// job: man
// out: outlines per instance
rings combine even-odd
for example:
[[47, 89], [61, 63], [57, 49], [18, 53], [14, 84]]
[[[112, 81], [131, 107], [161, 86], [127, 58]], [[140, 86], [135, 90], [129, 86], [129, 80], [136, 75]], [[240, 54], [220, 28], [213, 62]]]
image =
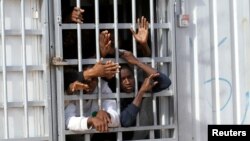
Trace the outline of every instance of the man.
[[[69, 130], [78, 131], [82, 131], [87, 130], [93, 127], [100, 132], [107, 132], [109, 127], [116, 127], [120, 125], [118, 112], [117, 114], [116, 109], [116, 100], [102, 100], [102, 110], [99, 110], [98, 104], [98, 100], [86, 100], [83, 106], [84, 113], [83, 116], [78, 115], [80, 114], [79, 102], [71, 102], [66, 106], [65, 111], [65, 120], [66, 126]], [[118, 65], [110, 61], [105, 65], [100, 62], [96, 63], [93, 67], [91, 66], [85, 68], [83, 72], [79, 73], [70, 73], [66, 74], [65, 79], [67, 80], [65, 84], [69, 86], [68, 92], [74, 92], [77, 90], [83, 90], [84, 94], [92, 94], [97, 92], [98, 77], [103, 77], [111, 75], [113, 76], [116, 72], [117, 74]], [[101, 80], [101, 94], [108, 94], [112, 92], [105, 81]], [[66, 83], [73, 81], [69, 85]], [[71, 80], [69, 79], [66, 78], [71, 78]]]
[[[141, 104], [144, 102], [147, 103], [148, 108], [152, 108], [152, 104], [151, 106], [149, 106], [150, 102], [152, 103], [149, 98], [143, 98], [143, 97], [146, 92], [150, 92], [154, 93], [159, 92], [167, 88], [171, 85], [171, 82], [169, 78], [164, 74], [139, 61], [138, 59], [134, 57], [132, 53], [128, 51], [125, 51], [121, 52], [121, 57], [129, 63], [129, 64], [134, 65], [143, 70], [148, 76], [144, 81], [139, 90], [137, 93], [136, 97], [133, 99], [122, 99], [121, 102], [121, 112], [122, 110], [120, 117], [121, 126], [125, 127], [134, 126], [136, 121], [136, 117], [137, 115], [140, 111]], [[124, 92], [128, 94], [134, 92], [135, 85], [135, 81], [133, 72], [130, 68], [130, 67], [125, 65], [121, 67], [120, 74], [120, 84], [121, 92]], [[147, 119], [140, 119], [143, 125], [148, 125], [152, 124], [153, 120], [154, 119], [148, 120], [151, 117], [147, 117]], [[125, 139], [131, 139], [134, 135], [134, 133], [133, 133], [129, 135], [124, 135]], [[147, 133], [143, 133], [141, 138], [146, 138]], [[146, 107], [143, 107], [141, 110], [147, 110], [148, 113], [153, 112], [149, 110], [151, 109], [142, 109]], [[143, 113], [141, 112], [140, 114], [148, 114], [144, 111]]]

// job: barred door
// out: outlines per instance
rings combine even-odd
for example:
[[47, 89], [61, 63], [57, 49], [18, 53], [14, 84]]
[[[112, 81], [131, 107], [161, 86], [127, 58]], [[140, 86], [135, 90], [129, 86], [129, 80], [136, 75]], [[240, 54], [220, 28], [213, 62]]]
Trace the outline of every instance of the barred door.
[[[91, 140], [92, 135], [98, 132], [94, 129], [81, 132], [76, 132], [68, 130], [65, 126], [65, 106], [67, 101], [78, 101], [80, 104], [79, 110], [83, 111], [82, 105], [89, 99], [98, 99], [99, 108], [101, 105], [101, 101], [108, 98], [115, 99], [118, 105], [117, 110], [120, 114], [120, 103], [123, 98], [133, 98], [139, 89], [137, 84], [133, 94], [128, 95], [120, 92], [120, 76], [116, 74], [115, 78], [114, 89], [113, 93], [103, 96], [100, 91], [97, 93], [89, 95], [85, 95], [81, 92], [73, 95], [65, 95], [64, 88], [64, 70], [70, 68], [77, 68], [78, 71], [82, 71], [82, 65], [90, 64], [94, 64], [100, 59], [99, 44], [99, 33], [105, 29], [112, 33], [112, 45], [115, 50], [115, 55], [104, 59], [104, 62], [110, 60], [122, 64], [127, 63], [119, 57], [119, 49], [124, 49], [129, 50], [142, 62], [147, 64], [170, 77], [172, 84], [167, 90], [152, 94], [147, 94], [144, 96], [152, 99], [148, 102], [151, 104], [153, 123], [146, 126], [140, 124], [140, 113], [137, 118], [136, 126], [130, 127], [109, 128], [109, 132], [116, 133], [116, 140], [119, 141], [125, 140], [124, 133], [134, 131], [139, 134], [148, 134], [144, 140], [178, 140], [177, 136], [176, 81], [175, 59], [174, 10], [175, 4], [173, 0], [91, 0], [87, 1], [83, 0], [70, 1], [60, 0], [54, 0], [55, 32], [55, 56], [52, 61], [56, 68], [57, 113], [58, 121], [58, 133], [60, 141], [69, 140], [68, 137], [78, 135], [86, 141]], [[135, 30], [138, 28], [136, 19], [142, 16], [146, 17], [149, 23], [149, 38], [148, 43], [151, 49], [151, 57], [141, 56], [135, 40], [129, 30], [131, 27]], [[64, 18], [69, 18], [71, 12], [73, 7], [80, 7], [85, 10], [83, 16], [84, 20], [82, 24], [73, 22], [69, 22]], [[138, 68], [134, 67], [134, 76], [137, 83], [141, 78]], [[100, 81], [97, 88], [101, 89]], [[80, 117], [84, 114], [81, 111]], [[140, 109], [146, 111], [148, 109]]]

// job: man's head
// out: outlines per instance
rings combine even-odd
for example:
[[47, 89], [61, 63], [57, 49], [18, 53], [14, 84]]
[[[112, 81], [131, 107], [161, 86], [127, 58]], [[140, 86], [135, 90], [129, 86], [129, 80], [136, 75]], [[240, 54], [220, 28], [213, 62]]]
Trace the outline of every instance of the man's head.
[[133, 72], [129, 66], [125, 65], [121, 65], [120, 76], [120, 87], [123, 92], [130, 93], [134, 91], [135, 81]]

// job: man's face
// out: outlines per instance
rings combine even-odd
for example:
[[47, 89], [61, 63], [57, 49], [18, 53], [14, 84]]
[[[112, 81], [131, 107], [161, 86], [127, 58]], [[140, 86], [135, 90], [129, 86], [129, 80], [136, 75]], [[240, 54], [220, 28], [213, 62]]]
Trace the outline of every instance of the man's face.
[[84, 93], [88, 94], [92, 94], [97, 86], [98, 82], [98, 79], [97, 78], [93, 78], [93, 79], [86, 80], [86, 84], [87, 83], [89, 87], [89, 91]]
[[122, 68], [120, 74], [121, 72], [121, 79], [120, 77], [121, 81], [121, 87], [122, 91], [127, 92], [125, 93], [129, 93], [133, 92], [135, 83], [134, 77], [131, 71], [126, 68]]

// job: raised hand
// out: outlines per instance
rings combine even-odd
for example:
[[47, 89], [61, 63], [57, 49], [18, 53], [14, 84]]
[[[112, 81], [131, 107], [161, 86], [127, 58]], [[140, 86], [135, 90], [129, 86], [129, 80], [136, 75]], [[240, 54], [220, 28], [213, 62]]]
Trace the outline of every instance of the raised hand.
[[137, 42], [138, 42], [144, 47], [148, 46], [147, 42], [148, 38], [148, 24], [149, 26], [147, 19], [142, 16], [140, 20], [140, 18], [137, 19], [138, 28], [138, 32], [136, 33], [132, 28], [130, 29], [133, 35]]
[[78, 7], [74, 7], [74, 8], [71, 14], [71, 21], [78, 23], [83, 23], [83, 18], [82, 13], [83, 15], [84, 10]]
[[110, 33], [106, 30], [105, 30], [101, 32], [99, 36], [99, 44], [101, 57], [104, 57], [108, 54], [110, 54], [112, 49], [111, 44]]
[[155, 81], [154, 82], [154, 78], [158, 77], [160, 74], [159, 73], [155, 73], [153, 74], [152, 74], [146, 78], [145, 79], [139, 91], [144, 92], [144, 93], [147, 92], [151, 91], [151, 89], [159, 82]]

